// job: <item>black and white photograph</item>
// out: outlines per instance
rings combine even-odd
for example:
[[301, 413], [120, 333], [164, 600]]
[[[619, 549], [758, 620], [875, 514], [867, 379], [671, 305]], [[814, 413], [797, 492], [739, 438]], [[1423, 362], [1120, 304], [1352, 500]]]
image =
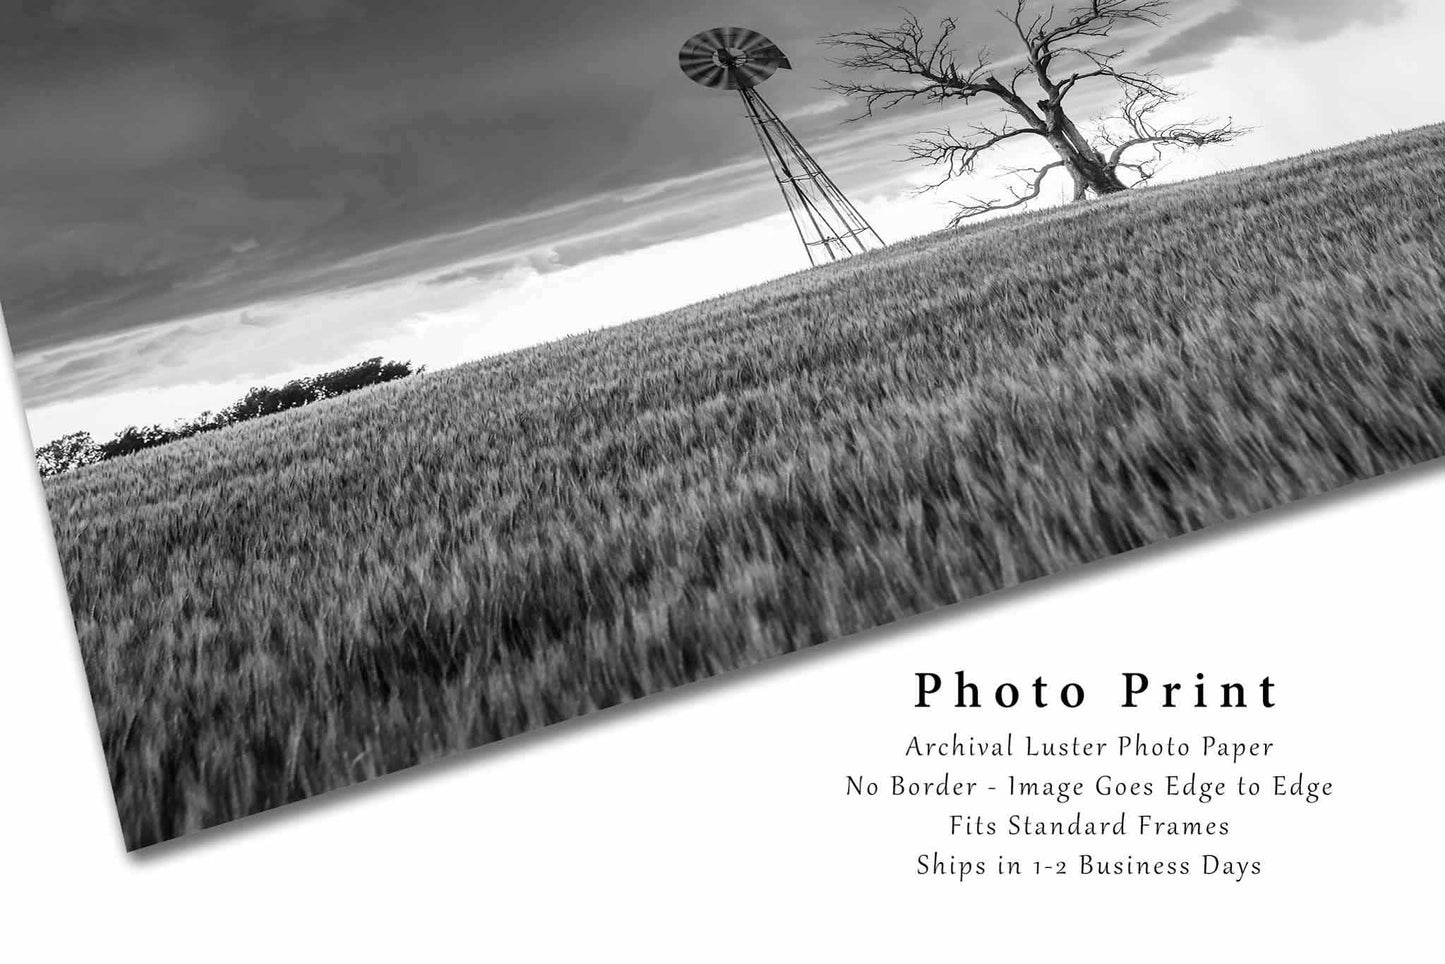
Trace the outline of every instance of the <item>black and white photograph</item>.
[[125, 848], [135, 851], [1445, 457], [1445, 94], [1438, 77], [1445, 10], [1436, 0], [1051, 0], [529, 2], [458, 0], [29, 0], [0, 7], [0, 303]]

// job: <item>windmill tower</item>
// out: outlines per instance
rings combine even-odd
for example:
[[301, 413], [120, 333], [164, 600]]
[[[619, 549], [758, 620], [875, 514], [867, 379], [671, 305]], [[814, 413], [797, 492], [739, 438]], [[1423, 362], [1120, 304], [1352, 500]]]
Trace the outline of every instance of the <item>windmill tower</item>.
[[811, 263], [816, 266], [884, 245], [883, 240], [755, 89], [780, 69], [792, 69], [788, 57], [774, 44], [758, 32], [738, 27], [721, 27], [699, 33], [683, 44], [680, 54], [680, 67], [689, 78], [706, 87], [738, 91], [787, 204]]

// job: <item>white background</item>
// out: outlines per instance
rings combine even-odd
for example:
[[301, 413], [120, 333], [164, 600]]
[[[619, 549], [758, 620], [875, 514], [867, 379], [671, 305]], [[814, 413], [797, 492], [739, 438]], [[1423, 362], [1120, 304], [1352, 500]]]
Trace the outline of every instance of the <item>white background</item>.
[[[0, 679], [3, 780], [3, 954], [10, 960], [505, 959], [810, 959], [1209, 960], [1430, 958], [1440, 904], [1440, 548], [1445, 539], [1445, 473], [1436, 466], [876, 633], [206, 834], [136, 857], [124, 853], [9, 360], [0, 355], [0, 589], [5, 633]], [[1326, 804], [1143, 809], [1229, 819], [1237, 830], [1221, 844], [1138, 847], [1137, 855], [1218, 853], [1263, 860], [1265, 874], [1241, 883], [1209, 878], [995, 878], [966, 882], [914, 875], [917, 854], [932, 850], [987, 857], [1027, 847], [947, 838], [948, 802], [845, 799], [844, 773], [895, 773], [907, 736], [1012, 730], [1043, 735], [1204, 734], [1276, 740], [1282, 773], [1300, 769], [1335, 782], [1337, 796]], [[960, 669], [981, 680], [1083, 682], [1090, 698], [1081, 711], [912, 710], [913, 672]], [[1279, 707], [1273, 711], [1117, 710], [1117, 675], [1132, 669], [1159, 679], [1274, 679]], [[1029, 777], [1093, 776], [1101, 767], [1017, 765]], [[946, 766], [913, 762], [902, 771], [930, 777]]]

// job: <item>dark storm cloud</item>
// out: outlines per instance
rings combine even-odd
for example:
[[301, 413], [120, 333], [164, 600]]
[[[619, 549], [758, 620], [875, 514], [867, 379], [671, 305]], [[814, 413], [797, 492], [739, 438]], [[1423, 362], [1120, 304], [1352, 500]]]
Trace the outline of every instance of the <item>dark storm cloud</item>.
[[[692, 115], [698, 93], [677, 78], [673, 50], [689, 32], [712, 22], [697, 6], [654, 0], [617, 4], [440, 0], [401, 4], [385, 0], [224, 0], [29, 0], [0, 10], [0, 80], [7, 84], [0, 125], [6, 132], [0, 285], [17, 350], [247, 299], [287, 294], [291, 274], [386, 245], [696, 170], [735, 150], [720, 125], [698, 125]], [[755, 2], [729, 5], [729, 12], [769, 22], [799, 41], [817, 31], [812, 20]]]
[[[838, 114], [815, 110], [820, 80], [831, 73], [814, 41], [825, 32], [896, 21], [895, 6], [857, 0], [699, 2], [695, 0], [489, 0], [14, 0], [0, 7], [0, 130], [5, 137], [0, 156], [0, 296], [16, 352], [314, 290], [368, 283], [386, 274], [512, 259], [546, 243], [569, 262], [713, 228], [752, 209], [719, 202], [732, 180], [698, 174], [740, 163], [756, 151], [732, 104], [683, 80], [673, 51], [692, 31], [735, 21], [763, 28], [791, 54], [798, 71], [770, 89], [781, 109], [797, 111], [805, 137], [837, 131]], [[1394, 7], [1320, 0], [1192, 3], [1161, 52], [1174, 62], [1207, 54], [1246, 34], [1306, 40]], [[919, 16], [960, 15], [965, 46], [1001, 38], [995, 0], [914, 3]], [[621, 225], [609, 238], [598, 235], [602, 224]]]

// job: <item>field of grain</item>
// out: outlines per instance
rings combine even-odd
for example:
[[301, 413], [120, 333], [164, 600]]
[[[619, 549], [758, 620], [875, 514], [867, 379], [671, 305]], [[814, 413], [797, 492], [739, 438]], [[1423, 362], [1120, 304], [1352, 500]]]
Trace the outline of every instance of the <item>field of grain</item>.
[[142, 846], [1445, 455], [1445, 128], [1430, 128], [1235, 174], [941, 234], [654, 319], [396, 383], [78, 471], [46, 487], [127, 844]]

